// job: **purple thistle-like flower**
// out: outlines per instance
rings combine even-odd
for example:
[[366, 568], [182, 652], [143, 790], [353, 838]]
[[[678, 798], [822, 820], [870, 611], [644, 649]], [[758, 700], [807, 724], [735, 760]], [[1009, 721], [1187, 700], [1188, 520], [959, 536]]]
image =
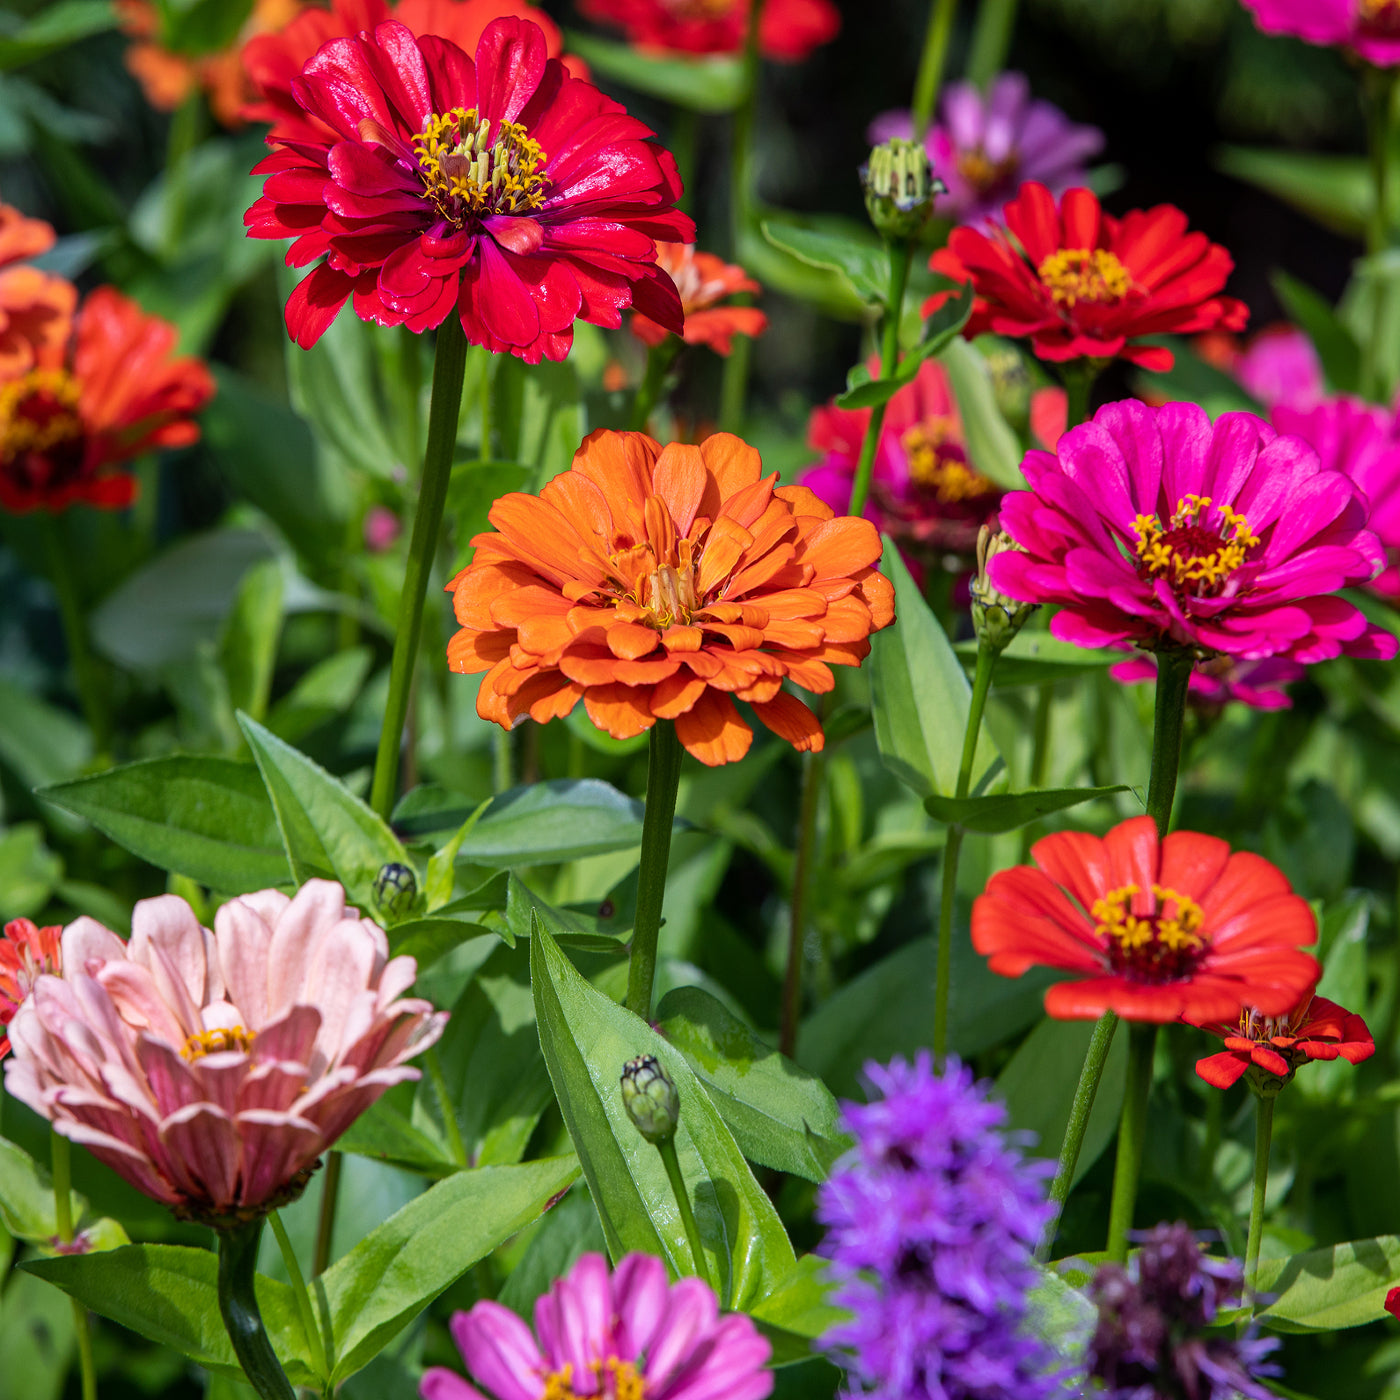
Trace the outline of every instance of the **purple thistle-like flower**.
[[1056, 1356], [1043, 1341], [1026, 1330], [1030, 1294], [1040, 1280], [1031, 1253], [1052, 1213], [1044, 1186], [1053, 1164], [1026, 1160], [1014, 1136], [1002, 1130], [1007, 1111], [954, 1059], [940, 1076], [925, 1051], [911, 1065], [901, 1059], [865, 1070], [877, 1098], [867, 1105], [843, 1104], [843, 1125], [857, 1140], [820, 1192], [817, 1215], [829, 1229], [824, 1247], [839, 1285], [832, 1300], [853, 1316], [827, 1333], [820, 1343], [847, 1372], [848, 1394], [899, 1400], [1046, 1400], [1063, 1392]]
[[1127, 1268], [1117, 1264], [1101, 1265], [1088, 1290], [1099, 1309], [1098, 1324], [1088, 1350], [1088, 1373], [1102, 1387], [1092, 1392], [1097, 1400], [1270, 1400], [1273, 1395], [1256, 1377], [1280, 1374], [1265, 1358], [1280, 1344], [1276, 1339], [1205, 1334], [1221, 1310], [1237, 1306], [1243, 1293], [1243, 1269], [1237, 1260], [1209, 1257], [1186, 1223], [1160, 1225], [1136, 1237], [1142, 1246]]

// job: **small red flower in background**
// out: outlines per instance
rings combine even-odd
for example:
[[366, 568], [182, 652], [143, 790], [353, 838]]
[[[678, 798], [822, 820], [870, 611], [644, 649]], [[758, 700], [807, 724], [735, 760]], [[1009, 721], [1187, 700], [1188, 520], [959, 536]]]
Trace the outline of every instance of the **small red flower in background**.
[[123, 509], [136, 498], [136, 478], [116, 469], [145, 450], [191, 444], [200, 434], [191, 418], [212, 396], [215, 384], [203, 363], [193, 358], [171, 359], [176, 339], [175, 328], [108, 286], [89, 294], [75, 318], [64, 321], [62, 337], [33, 345], [32, 369], [0, 374], [0, 508], [19, 513], [41, 508], [55, 513], [79, 502], [107, 509]]
[[[766, 314], [752, 306], [722, 307], [717, 304], [727, 297], [743, 292], [758, 293], [763, 289], [737, 265], [728, 264], [713, 254], [697, 251], [693, 245], [663, 242], [657, 245], [657, 263], [676, 283], [685, 318], [683, 338], [687, 344], [708, 346], [724, 357], [731, 353], [734, 334], [757, 337], [767, 330]], [[650, 347], [660, 345], [671, 332], [639, 312], [632, 317], [631, 331]]]
[[1188, 1018], [1225, 1042], [1225, 1051], [1197, 1060], [1196, 1070], [1204, 1081], [1222, 1090], [1230, 1088], [1253, 1067], [1265, 1077], [1285, 1081], [1291, 1078], [1299, 1066], [1310, 1060], [1334, 1060], [1340, 1057], [1355, 1065], [1374, 1055], [1375, 1043], [1362, 1017], [1327, 999], [1308, 994], [1288, 1013], [1274, 1017], [1266, 1016], [1250, 1005], [1241, 1014], [1237, 1023], [1201, 1022]]
[[1388, 1292], [1384, 1304], [1385, 1310], [1400, 1321], [1400, 1287], [1395, 1287]]
[[[61, 926], [38, 927], [29, 919], [21, 918], [6, 923], [0, 943], [0, 1028], [7, 1028], [20, 1005], [29, 994], [37, 978], [43, 974], [61, 975]], [[9, 1053], [10, 1043], [7, 1034], [0, 1034], [0, 1060]]]
[[[628, 40], [640, 48], [707, 54], [734, 54], [744, 47], [751, 0], [579, 0], [579, 9], [589, 20], [623, 29]], [[766, 0], [760, 19], [760, 47], [764, 57], [785, 62], [801, 61], [814, 49], [833, 40], [841, 28], [841, 14], [829, 0]]]
[[21, 264], [24, 260], [47, 251], [56, 242], [53, 228], [45, 221], [28, 218], [11, 206], [0, 204], [0, 377], [30, 370], [40, 349], [62, 345], [77, 298], [76, 289], [63, 278]]
[[1154, 819], [1145, 815], [1122, 822], [1102, 838], [1081, 832], [1054, 833], [1031, 847], [1035, 864], [997, 872], [973, 905], [972, 943], [994, 972], [1013, 978], [1038, 965], [1079, 973], [1083, 980], [1055, 984], [1045, 995], [1047, 1014], [1062, 1019], [1092, 1019], [1109, 1009], [1128, 1020], [1164, 1023], [1183, 1017], [1197, 1023], [1236, 1018], [1247, 1005], [1276, 1016], [1286, 1014], [1317, 981], [1319, 964], [1297, 946], [1316, 942], [1316, 921], [1310, 908], [1276, 867], [1251, 852], [1231, 852], [1225, 840], [1178, 830], [1160, 841]]
[[320, 48], [292, 84], [296, 100], [335, 133], [278, 148], [253, 171], [267, 176], [264, 194], [245, 215], [251, 237], [294, 238], [287, 263], [300, 267], [326, 256], [292, 293], [285, 312], [289, 332], [304, 349], [317, 342], [353, 293], [355, 312], [363, 319], [424, 333], [456, 313], [470, 342], [535, 363], [568, 355], [576, 318], [616, 329], [629, 306], [680, 334], [684, 321], [675, 285], [656, 264], [656, 240], [693, 239], [693, 222], [674, 208], [682, 190], [674, 161], [644, 124], [547, 55], [547, 37], [534, 23], [506, 18], [489, 24], [472, 59], [448, 40], [415, 34], [395, 20]]
[[[1096, 197], [1087, 189], [1070, 189], [1057, 205], [1046, 186], [1029, 182], [1004, 209], [1006, 227], [992, 226], [989, 234], [961, 226], [950, 235], [948, 247], [934, 252], [930, 268], [958, 282], [972, 281], [977, 297], [964, 333], [969, 339], [988, 331], [1030, 340], [1037, 356], [1047, 361], [1124, 358], [1148, 370], [1168, 371], [1175, 361], [1169, 349], [1134, 343], [1146, 336], [1243, 329], [1249, 312], [1242, 302], [1219, 295], [1234, 265], [1226, 249], [1189, 230], [1184, 213], [1169, 204], [1127, 214], [1120, 220], [1103, 213]], [[924, 305], [926, 317], [952, 294], [940, 291]]]

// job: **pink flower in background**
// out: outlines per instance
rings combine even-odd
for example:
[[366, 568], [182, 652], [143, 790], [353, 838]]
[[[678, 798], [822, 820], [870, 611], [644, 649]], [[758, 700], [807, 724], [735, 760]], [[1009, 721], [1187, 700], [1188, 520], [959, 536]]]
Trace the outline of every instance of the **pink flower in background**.
[[1267, 327], [1252, 338], [1234, 365], [1234, 372], [1241, 385], [1258, 401], [1269, 408], [1279, 405], [1300, 409], [1310, 408], [1324, 397], [1325, 385], [1321, 364], [1311, 340], [1303, 331], [1285, 323]]
[[[1285, 687], [1305, 676], [1306, 667], [1285, 657], [1270, 657], [1258, 660], [1242, 660], [1228, 656], [1218, 656], [1199, 663], [1190, 676], [1188, 698], [1195, 708], [1216, 712], [1232, 701], [1257, 709], [1269, 710], [1289, 708], [1293, 705]], [[1158, 676], [1155, 657], [1139, 655], [1110, 667], [1110, 674], [1121, 683], [1155, 682]]]
[[773, 1376], [765, 1367], [772, 1349], [748, 1317], [737, 1314], [720, 1317], [713, 1289], [697, 1278], [684, 1278], [669, 1286], [665, 1264], [655, 1256], [636, 1253], [625, 1256], [612, 1273], [602, 1255], [586, 1254], [535, 1303], [535, 1333], [511, 1310], [493, 1301], [482, 1301], [452, 1318], [451, 1331], [476, 1387], [451, 1370], [436, 1366], [426, 1371], [419, 1387], [425, 1400], [637, 1400], [762, 1400], [773, 1390]]
[[1400, 0], [1243, 0], [1261, 30], [1268, 33], [1292, 35], [1314, 44], [1347, 47], [1369, 62], [1381, 66], [1400, 64]]
[[381, 505], [373, 505], [366, 512], [363, 524], [363, 534], [366, 547], [371, 553], [383, 553], [392, 548], [402, 534], [402, 523], [396, 513]]
[[[1022, 182], [1039, 181], [1057, 196], [1070, 187], [1084, 183], [1086, 162], [1102, 150], [1105, 138], [1097, 128], [1074, 123], [1052, 103], [1031, 98], [1028, 80], [1018, 72], [1000, 73], [984, 95], [974, 83], [951, 83], [945, 90], [938, 119], [925, 141], [929, 156], [949, 192], [936, 201], [935, 212], [958, 223], [974, 223], [999, 216], [1003, 205], [1015, 196]], [[913, 139], [912, 115], [907, 109], [883, 113], [872, 122], [867, 136], [873, 146], [895, 137]]]
[[62, 933], [62, 976], [40, 975], [9, 1026], [14, 1054], [5, 1066], [5, 1088], [145, 1193], [183, 1215], [215, 1224], [262, 1213], [298, 1195], [319, 1157], [387, 1088], [418, 1075], [403, 1063], [436, 1041], [447, 1018], [422, 1000], [401, 998], [417, 974], [412, 957], [389, 958], [385, 932], [345, 904], [345, 891], [333, 882], [312, 879], [294, 897], [270, 889], [231, 900], [216, 912], [214, 933], [202, 928], [188, 903], [172, 894], [137, 903], [128, 944], [90, 918], [79, 918]]
[[1384, 564], [1384, 550], [1366, 526], [1367, 503], [1348, 476], [1324, 466], [1313, 449], [1248, 413], [1226, 413], [1213, 423], [1197, 405], [1174, 403], [1156, 409], [1130, 399], [1109, 405], [1059, 440], [1057, 455], [1032, 450], [1022, 464], [1030, 491], [1008, 493], [1000, 510], [1002, 528], [1023, 548], [998, 555], [989, 566], [993, 586], [1014, 599], [1061, 606], [1050, 625], [1055, 636], [1085, 646], [1189, 647], [1206, 657], [1218, 654], [1253, 660], [1277, 655], [1308, 664], [1344, 654], [1389, 658], [1397, 642], [1336, 593], [1342, 588], [1368, 582]]

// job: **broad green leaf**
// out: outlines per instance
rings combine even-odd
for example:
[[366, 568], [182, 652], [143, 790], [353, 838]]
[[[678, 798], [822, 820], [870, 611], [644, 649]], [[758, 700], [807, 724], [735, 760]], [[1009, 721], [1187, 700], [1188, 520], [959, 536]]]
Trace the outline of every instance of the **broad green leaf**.
[[1400, 1236], [1388, 1235], [1309, 1251], [1288, 1258], [1261, 1260], [1257, 1277], [1258, 1294], [1271, 1300], [1255, 1314], [1272, 1330], [1291, 1332], [1328, 1332], [1375, 1322], [1386, 1316], [1385, 1297], [1400, 1276]]
[[546, 931], [537, 927], [530, 941], [531, 968], [540, 1038], [555, 1091], [614, 1258], [635, 1249], [664, 1256], [673, 1275], [693, 1273], [691, 1256], [667, 1177], [656, 1149], [639, 1135], [623, 1108], [619, 1084], [623, 1066], [637, 1055], [650, 1053], [658, 1059], [677, 1086], [681, 1117], [674, 1142], [708, 1260], [724, 1308], [749, 1309], [794, 1267], [796, 1257], [772, 1203], [755, 1180], [734, 1139], [680, 1052], [639, 1018], [596, 991], [578, 973]]
[[16, 1387], [12, 1393], [4, 1382], [0, 1383], [7, 1393], [22, 1394], [24, 1400], [60, 1400], [73, 1358], [75, 1337], [73, 1307], [57, 1289], [19, 1271], [10, 1278], [0, 1302], [0, 1350], [5, 1378]]
[[969, 462], [983, 475], [1005, 490], [1025, 490], [1025, 481], [1020, 468], [1023, 455], [1019, 441], [1001, 413], [984, 360], [976, 348], [964, 339], [954, 337], [938, 357], [947, 371], [960, 414]]
[[42, 9], [20, 28], [0, 39], [0, 70], [10, 70], [35, 61], [91, 35], [116, 27], [117, 17], [110, 0], [58, 0]]
[[824, 1084], [762, 1041], [717, 999], [697, 987], [687, 987], [668, 992], [654, 1012], [659, 1032], [682, 1052], [749, 1160], [820, 1183], [826, 1179], [832, 1163], [851, 1143], [838, 1127], [839, 1105]]
[[854, 289], [844, 273], [804, 261], [769, 239], [764, 230], [771, 225], [780, 234], [789, 227], [801, 229], [819, 228], [844, 236], [859, 228], [853, 222], [834, 216], [798, 216], [775, 211], [761, 211], [753, 222], [741, 229], [736, 261], [769, 292], [778, 292], [810, 304], [831, 318], [851, 322], [868, 322], [874, 313], [871, 303]]
[[39, 914], [55, 891], [63, 876], [63, 861], [44, 845], [44, 828], [37, 822], [28, 822], [13, 827], [0, 834], [0, 899], [5, 917], [27, 917]]
[[277, 560], [267, 559], [254, 564], [244, 576], [225, 627], [222, 646], [222, 661], [232, 708], [244, 710], [260, 722], [265, 716], [281, 632], [283, 615], [284, 583], [281, 567]]
[[267, 719], [267, 727], [280, 738], [292, 744], [350, 708], [363, 688], [373, 662], [373, 650], [366, 645], [337, 652], [314, 665], [273, 708]]
[[873, 379], [864, 364], [855, 367], [849, 376], [847, 392], [835, 399], [837, 406], [846, 410], [873, 407], [887, 402], [901, 389], [915, 380], [924, 361], [941, 353], [961, 331], [971, 314], [973, 299], [971, 282], [959, 287], [925, 324], [922, 340], [901, 361], [895, 374], [889, 378]]
[[774, 214], [764, 220], [760, 229], [769, 243], [806, 264], [839, 274], [856, 297], [871, 305], [882, 306], [889, 292], [890, 278], [889, 256], [885, 247], [873, 233], [856, 225], [845, 227], [798, 222], [796, 216], [782, 216]]
[[1098, 1315], [1097, 1306], [1082, 1292], [1053, 1270], [1039, 1264], [1040, 1283], [1030, 1292], [1027, 1329], [1050, 1343], [1060, 1360], [1079, 1363], [1085, 1346], [1094, 1331]]
[[541, 1221], [520, 1258], [512, 1267], [496, 1300], [531, 1321], [535, 1300], [547, 1291], [555, 1280], [567, 1274], [581, 1255], [588, 1252], [603, 1253], [608, 1248], [596, 1211], [585, 1187], [578, 1186], [567, 1194]]
[[[0, 1138], [0, 1219], [8, 1233], [32, 1243], [48, 1240], [57, 1234], [54, 1192], [49, 1173], [21, 1148], [8, 1140]], [[80, 1221], [87, 1208], [87, 1202], [76, 1193], [70, 1193], [71, 1219]]]
[[86, 726], [68, 712], [46, 703], [25, 688], [0, 679], [0, 714], [4, 714], [4, 722], [0, 724], [0, 759], [12, 769], [26, 786], [32, 788], [69, 778], [82, 769], [92, 756], [92, 740]]
[[468, 940], [483, 937], [499, 939], [500, 933], [481, 924], [464, 918], [429, 915], [420, 919], [413, 919], [394, 925], [390, 932], [390, 944], [393, 954], [412, 956], [417, 961], [420, 974], [442, 957]]
[[336, 1144], [336, 1150], [364, 1157], [435, 1179], [450, 1175], [460, 1170], [462, 1164], [454, 1160], [447, 1145], [436, 1135], [427, 1133], [415, 1125], [411, 1117], [415, 1085], [406, 1085], [383, 1096], [356, 1120]]
[[815, 1254], [807, 1254], [798, 1259], [795, 1269], [750, 1310], [750, 1314], [774, 1346], [772, 1365], [779, 1366], [802, 1360], [811, 1354], [811, 1341], [846, 1319], [849, 1314], [827, 1301], [833, 1286], [828, 1261]]
[[321, 1279], [335, 1353], [332, 1381], [339, 1381], [362, 1367], [437, 1296], [504, 1241], [541, 1215], [577, 1178], [580, 1164], [572, 1157], [554, 1157], [515, 1166], [491, 1166], [458, 1173], [435, 1185], [397, 1212], [328, 1269]]
[[635, 882], [630, 900], [607, 903], [606, 912], [601, 912], [597, 904], [583, 909], [558, 908], [544, 901], [512, 873], [508, 889], [505, 926], [501, 935], [516, 939], [528, 939], [536, 921], [562, 946], [607, 953], [620, 951], [620, 942], [630, 934], [635, 914]]
[[736, 110], [744, 96], [743, 63], [736, 57], [692, 57], [647, 51], [573, 30], [566, 33], [566, 48], [586, 61], [600, 77], [623, 83], [634, 90], [690, 110], [705, 113], [722, 113]]
[[[894, 542], [886, 538], [882, 568], [895, 586], [897, 623], [872, 636], [871, 668], [875, 733], [881, 757], [887, 767], [922, 797], [953, 792], [956, 786], [971, 695], [969, 682], [939, 623], [907, 569]], [[977, 745], [972, 775], [972, 792], [984, 789], [1000, 759], [985, 725]]]
[[1307, 214], [1323, 226], [1350, 238], [1363, 234], [1373, 206], [1373, 187], [1368, 161], [1363, 157], [1320, 154], [1285, 150], [1254, 149], [1229, 145], [1218, 148], [1214, 156], [1217, 168], [1271, 194]]
[[39, 790], [42, 799], [86, 819], [119, 845], [160, 868], [186, 876], [225, 894], [236, 894], [288, 883], [288, 867], [272, 806], [255, 765], [212, 757], [173, 756], [134, 763]]
[[1352, 333], [1328, 301], [1306, 284], [1279, 268], [1271, 276], [1272, 285], [1289, 316], [1305, 331], [1317, 352], [1330, 387], [1338, 393], [1357, 393], [1361, 386], [1361, 349]]
[[[1125, 653], [1119, 651], [1090, 649], [1057, 639], [1046, 631], [1022, 631], [1015, 637], [997, 660], [992, 680], [994, 691], [1076, 677], [1124, 661]], [[955, 643], [955, 649], [968, 675], [975, 672], [979, 643], [974, 639]]]
[[1046, 790], [959, 799], [933, 794], [924, 799], [924, 807], [935, 820], [949, 825], [956, 824], [976, 833], [994, 834], [1015, 830], [1041, 818], [1091, 800], [1128, 790], [1124, 784], [1100, 787]]
[[489, 529], [488, 513], [496, 500], [509, 493], [525, 489], [533, 475], [529, 467], [521, 463], [489, 461], [457, 463], [453, 468], [448, 490], [447, 509], [455, 519], [455, 536], [459, 558], [464, 557], [464, 552], [474, 536]]

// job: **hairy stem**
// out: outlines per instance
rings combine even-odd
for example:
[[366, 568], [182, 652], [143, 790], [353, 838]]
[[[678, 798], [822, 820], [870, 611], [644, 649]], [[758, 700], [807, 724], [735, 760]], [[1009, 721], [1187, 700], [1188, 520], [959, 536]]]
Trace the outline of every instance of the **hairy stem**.
[[335, 1218], [342, 1167], [342, 1153], [332, 1150], [327, 1155], [323, 1177], [317, 1229], [313, 1253], [312, 1272], [313, 1278], [323, 1273], [330, 1263]]
[[1131, 1228], [1138, 1187], [1146, 1128], [1148, 1101], [1152, 1082], [1153, 1060], [1158, 1028], [1155, 1023], [1132, 1023], [1129, 1030], [1129, 1053], [1126, 1089], [1119, 1131], [1107, 1245], [1108, 1259], [1117, 1262], [1127, 1261], [1128, 1235]]
[[629, 427], [632, 431], [645, 432], [648, 421], [659, 400], [668, 373], [683, 343], [676, 335], [669, 335], [660, 345], [649, 347], [644, 378], [635, 395], [631, 412]]
[[656, 1144], [677, 1203], [695, 1267], [695, 1276], [708, 1285], [713, 1286], [709, 1275], [707, 1261], [698, 1227], [679, 1162], [673, 1135]]
[[1176, 791], [1181, 754], [1185, 712], [1194, 659], [1188, 650], [1173, 650], [1157, 652], [1158, 671], [1155, 706], [1152, 762], [1146, 811], [1155, 819], [1160, 835], [1164, 836], [1168, 829]]
[[1245, 1261], [1245, 1279], [1247, 1287], [1252, 1288], [1258, 1265], [1268, 1178], [1274, 1106], [1274, 1096], [1257, 1096], [1254, 1172]]
[[[75, 1236], [71, 1195], [71, 1145], [68, 1139], [50, 1129], [51, 1174], [55, 1205], [55, 1217], [58, 1239], [63, 1244], [70, 1244]], [[72, 1298], [71, 1304], [78, 1351], [82, 1400], [95, 1400], [97, 1391], [90, 1325], [87, 1310], [78, 1299]]]

